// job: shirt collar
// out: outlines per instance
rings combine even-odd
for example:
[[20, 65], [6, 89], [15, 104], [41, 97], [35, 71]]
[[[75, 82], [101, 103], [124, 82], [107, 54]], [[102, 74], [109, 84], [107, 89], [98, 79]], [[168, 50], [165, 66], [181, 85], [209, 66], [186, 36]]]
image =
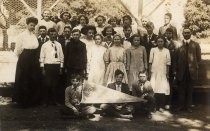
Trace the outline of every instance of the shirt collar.
[[186, 39], [182, 40], [185, 42], [183, 43], [188, 43], [189, 44], [191, 40], [192, 39], [184, 40]]

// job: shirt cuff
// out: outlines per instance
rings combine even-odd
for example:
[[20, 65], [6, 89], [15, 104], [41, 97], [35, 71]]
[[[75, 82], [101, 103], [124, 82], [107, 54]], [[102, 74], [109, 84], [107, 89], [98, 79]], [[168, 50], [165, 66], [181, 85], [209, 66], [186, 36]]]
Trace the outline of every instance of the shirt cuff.
[[63, 68], [64, 66], [64, 64], [62, 62], [60, 65], [60, 68]]
[[40, 63], [40, 67], [44, 67], [44, 63]]

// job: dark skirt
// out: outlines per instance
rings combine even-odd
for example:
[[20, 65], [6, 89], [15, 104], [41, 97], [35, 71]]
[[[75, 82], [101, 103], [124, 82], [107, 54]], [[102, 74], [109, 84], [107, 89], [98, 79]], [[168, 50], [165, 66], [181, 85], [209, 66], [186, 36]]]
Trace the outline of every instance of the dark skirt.
[[16, 70], [15, 82], [14, 86], [13, 97], [13, 102], [17, 102], [19, 104], [23, 106], [31, 106], [35, 105], [39, 103], [41, 98], [40, 91], [41, 85], [40, 87], [41, 79], [41, 72], [39, 64], [39, 58], [38, 49], [24, 49], [22, 53], [20, 55], [17, 63]]

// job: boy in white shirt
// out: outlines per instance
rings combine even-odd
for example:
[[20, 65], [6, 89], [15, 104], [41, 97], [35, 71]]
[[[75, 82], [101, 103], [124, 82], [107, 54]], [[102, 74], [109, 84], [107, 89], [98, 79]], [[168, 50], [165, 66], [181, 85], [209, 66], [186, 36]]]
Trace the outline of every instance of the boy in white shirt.
[[44, 43], [41, 48], [40, 57], [40, 65], [42, 69], [42, 73], [44, 77], [44, 84], [43, 82], [44, 92], [43, 97], [45, 106], [46, 105], [50, 104], [54, 104], [57, 105], [57, 97], [56, 99], [58, 88], [59, 78], [62, 73], [63, 69], [64, 56], [63, 53], [62, 48], [60, 43], [56, 41], [57, 37], [57, 33], [55, 29], [54, 28], [50, 28], [48, 31], [48, 33], [50, 40]]

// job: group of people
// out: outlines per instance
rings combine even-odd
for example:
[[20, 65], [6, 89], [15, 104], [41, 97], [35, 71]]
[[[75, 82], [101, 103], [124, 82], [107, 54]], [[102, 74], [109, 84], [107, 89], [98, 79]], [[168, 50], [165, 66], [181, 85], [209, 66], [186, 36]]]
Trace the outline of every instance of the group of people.
[[[89, 20], [87, 16], [83, 15], [78, 16], [78, 23], [70, 21], [71, 15], [68, 11], [60, 14], [61, 21], [56, 23], [51, 20], [50, 11], [46, 10], [42, 13], [43, 18], [40, 22], [36, 17], [30, 17], [26, 19], [27, 29], [17, 37], [15, 51], [18, 57], [14, 89], [13, 101], [24, 107], [41, 104], [47, 105], [52, 104], [58, 105], [60, 103], [64, 102], [64, 96], [66, 106], [63, 110], [64, 114], [67, 112], [71, 114], [88, 114], [88, 116], [95, 111], [93, 106], [88, 106], [80, 105], [81, 97], [81, 86], [85, 86], [84, 81], [104, 86], [131, 95], [147, 99], [147, 103], [139, 104], [132, 106], [128, 103], [122, 105], [102, 104], [100, 107], [105, 114], [114, 114], [118, 116], [129, 113], [138, 113], [138, 107], [146, 107], [148, 110], [148, 117], [151, 118], [151, 112], [156, 110], [163, 111], [167, 105], [171, 105], [171, 100], [173, 92], [173, 82], [176, 78], [178, 86], [178, 103], [177, 112], [185, 109], [189, 112], [193, 112], [190, 108], [192, 101], [192, 81], [196, 79], [201, 57], [201, 52], [199, 44], [191, 39], [191, 30], [184, 26], [182, 34], [184, 39], [178, 42], [177, 28], [170, 24], [172, 17], [171, 13], [165, 13], [165, 24], [159, 30], [159, 35], [154, 34], [154, 24], [145, 18], [142, 18], [142, 27], [134, 27], [132, 24], [132, 18], [128, 15], [123, 16], [121, 25], [116, 17], [110, 17], [107, 23], [105, 17], [99, 14], [95, 19], [96, 25], [88, 25]], [[119, 114], [119, 110], [123, 112]]]

